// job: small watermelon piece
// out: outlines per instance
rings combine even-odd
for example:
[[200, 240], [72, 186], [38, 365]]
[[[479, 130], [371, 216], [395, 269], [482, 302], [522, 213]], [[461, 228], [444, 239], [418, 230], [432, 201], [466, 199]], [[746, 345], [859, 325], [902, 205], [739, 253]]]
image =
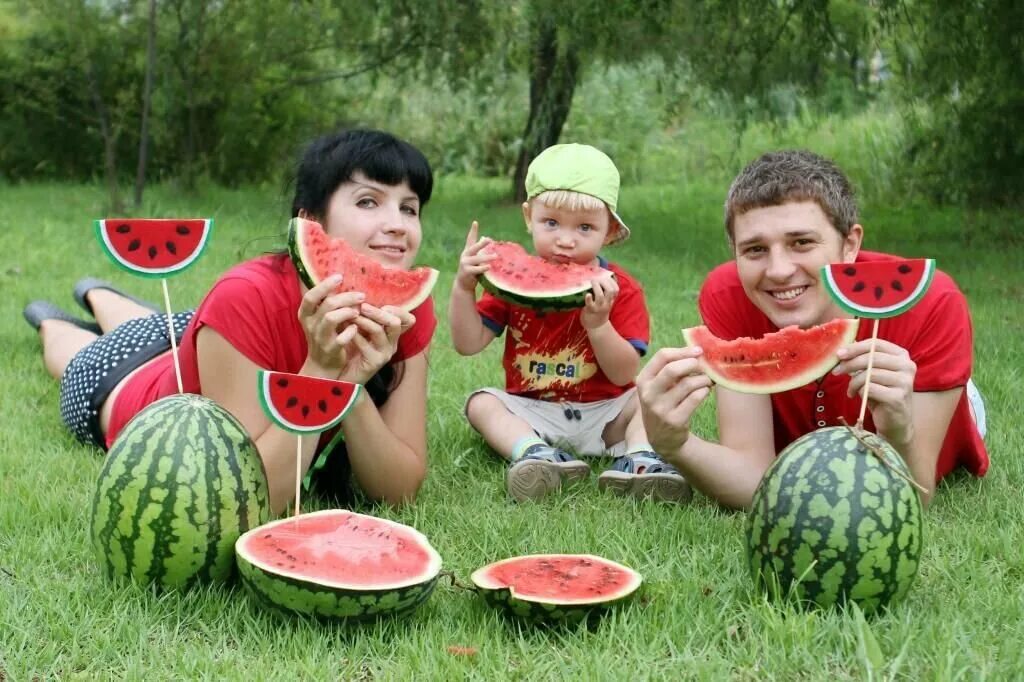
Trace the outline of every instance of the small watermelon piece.
[[936, 267], [934, 259], [894, 259], [854, 263], [836, 263], [822, 268], [822, 274], [828, 293], [841, 308], [859, 317], [876, 319], [892, 317], [901, 314], [917, 303], [926, 292], [933, 278]]
[[288, 236], [288, 251], [302, 282], [310, 289], [331, 275], [339, 273], [343, 275], [343, 281], [336, 292], [358, 291], [366, 294], [366, 302], [378, 307], [389, 305], [408, 311], [413, 310], [428, 298], [438, 278], [438, 271], [428, 267], [419, 267], [409, 270], [386, 268], [369, 256], [359, 253], [342, 239], [329, 237], [318, 222], [294, 217], [289, 223]]
[[496, 255], [488, 270], [481, 275], [480, 282], [484, 288], [498, 298], [514, 304], [541, 310], [566, 310], [584, 307], [586, 294], [592, 291], [592, 280], [608, 271], [601, 267], [551, 262], [530, 254], [518, 243], [498, 241], [487, 245], [486, 250]]
[[196, 262], [206, 248], [213, 226], [213, 219], [167, 219], [109, 218], [95, 221], [95, 230], [102, 248], [115, 264], [136, 275], [149, 278], [164, 278], [180, 273]]
[[755, 493], [747, 517], [745, 538], [748, 562], [756, 585], [778, 600], [794, 596], [800, 601], [825, 607], [855, 601], [864, 613], [871, 613], [901, 600], [908, 593], [920, 565], [923, 530], [922, 508], [917, 490], [903, 477], [910, 474], [902, 458], [893, 447], [875, 434], [843, 426], [823, 428], [806, 434], [787, 446], [767, 471]]
[[509, 613], [534, 622], [576, 622], [587, 616], [624, 601], [636, 592], [642, 584], [642, 576], [631, 568], [599, 556], [575, 554], [540, 554], [514, 557], [489, 564], [475, 571], [470, 579], [488, 604], [506, 609]]
[[840, 318], [805, 330], [792, 325], [757, 339], [742, 337], [727, 341], [714, 336], [706, 326], [683, 329], [683, 335], [687, 345], [701, 347], [703, 352], [699, 359], [702, 370], [717, 384], [739, 392], [761, 394], [777, 393], [804, 385], [823, 376], [838, 363], [837, 350], [855, 340], [859, 323], [857, 319]]
[[359, 384], [338, 380], [333, 380], [282, 372], [259, 370], [257, 374], [260, 401], [265, 413], [275, 424], [288, 431], [299, 434], [316, 433], [327, 430], [340, 423], [358, 399], [363, 387]]
[[372, 516], [336, 509], [309, 513], [264, 524], [242, 535], [234, 546], [242, 582], [259, 601], [278, 610], [320, 617], [356, 620], [410, 611], [427, 599], [434, 588], [442, 566], [441, 558], [423, 534], [410, 526]]

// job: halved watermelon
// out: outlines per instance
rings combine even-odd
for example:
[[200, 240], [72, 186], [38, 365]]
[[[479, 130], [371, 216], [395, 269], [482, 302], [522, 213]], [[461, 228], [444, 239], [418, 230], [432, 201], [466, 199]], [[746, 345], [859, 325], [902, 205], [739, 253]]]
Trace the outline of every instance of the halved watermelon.
[[490, 269], [480, 276], [481, 285], [496, 297], [514, 304], [542, 310], [565, 310], [584, 307], [586, 294], [592, 290], [592, 280], [607, 271], [602, 268], [571, 263], [554, 263], [530, 254], [518, 243], [500, 241], [489, 244], [485, 249], [497, 256], [490, 264]]
[[164, 278], [181, 272], [194, 263], [204, 251], [213, 227], [213, 219], [169, 219], [109, 218], [94, 221], [95, 230], [102, 248], [115, 264], [138, 276], [153, 278]]
[[290, 256], [303, 283], [310, 289], [333, 274], [342, 273], [343, 280], [337, 292], [356, 291], [366, 294], [366, 303], [376, 306], [393, 305], [409, 312], [425, 301], [437, 281], [438, 271], [427, 267], [420, 267], [410, 270], [388, 269], [370, 257], [356, 251], [343, 240], [329, 237], [318, 222], [293, 217], [288, 227], [288, 248]]
[[624, 601], [638, 590], [642, 582], [642, 576], [631, 568], [598, 556], [570, 554], [540, 554], [514, 557], [486, 565], [473, 573], [470, 579], [488, 604], [501, 607], [514, 615], [537, 622], [549, 621], [575, 622], [588, 615]]
[[362, 385], [339, 380], [332, 380], [289, 373], [261, 370], [257, 372], [260, 401], [265, 413], [276, 424], [284, 429], [297, 434], [317, 433], [331, 428], [340, 422], [360, 397]]
[[892, 317], [901, 314], [918, 302], [930, 286], [936, 267], [934, 259], [895, 259], [853, 263], [836, 263], [822, 268], [823, 281], [829, 294], [841, 308], [859, 317], [876, 319]]
[[699, 360], [702, 370], [717, 384], [739, 392], [761, 394], [777, 393], [804, 385], [823, 376], [838, 363], [837, 350], [855, 340], [859, 323], [856, 318], [846, 319], [840, 318], [805, 330], [792, 325], [758, 339], [743, 337], [728, 341], [715, 337], [705, 325], [682, 330], [685, 341], [689, 346], [699, 346], [704, 350]]
[[421, 532], [403, 524], [346, 510], [324, 510], [267, 523], [242, 534], [234, 545], [242, 583], [262, 602], [278, 609], [295, 613], [329, 618], [358, 619], [409, 611], [427, 599], [435, 585], [442, 566], [441, 558]]

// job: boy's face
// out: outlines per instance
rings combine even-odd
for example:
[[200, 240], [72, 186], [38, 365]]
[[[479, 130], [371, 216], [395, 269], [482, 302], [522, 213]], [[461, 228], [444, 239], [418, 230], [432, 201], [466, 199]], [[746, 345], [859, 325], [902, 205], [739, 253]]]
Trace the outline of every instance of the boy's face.
[[779, 328], [791, 325], [807, 328], [845, 315], [831, 300], [820, 278], [820, 268], [831, 263], [853, 261], [859, 251], [863, 233], [861, 225], [854, 225], [846, 237], [842, 236], [815, 201], [802, 201], [753, 209], [736, 217], [734, 221], [734, 249], [739, 277], [747, 297]]
[[556, 262], [569, 262], [586, 265], [596, 264], [597, 255], [610, 237], [611, 217], [607, 207], [585, 210], [570, 210], [551, 207], [537, 200], [532, 200], [523, 204], [523, 212], [528, 231], [532, 236], [536, 254], [546, 260]]

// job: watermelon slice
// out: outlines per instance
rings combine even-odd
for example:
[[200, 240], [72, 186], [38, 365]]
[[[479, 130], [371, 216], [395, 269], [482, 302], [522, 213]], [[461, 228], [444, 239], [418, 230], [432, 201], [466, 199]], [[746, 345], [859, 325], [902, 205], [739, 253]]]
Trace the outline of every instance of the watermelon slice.
[[346, 510], [324, 510], [264, 524], [241, 535], [234, 546], [242, 583], [261, 601], [277, 609], [300, 614], [343, 619], [360, 619], [410, 611], [428, 598], [441, 571], [442, 560], [424, 535], [411, 527], [395, 522]]
[[336, 292], [357, 291], [366, 294], [366, 302], [378, 307], [390, 304], [410, 312], [426, 300], [437, 280], [438, 270], [422, 266], [411, 270], [388, 269], [369, 256], [357, 252], [343, 240], [329, 237], [318, 222], [294, 217], [290, 222], [288, 232], [288, 248], [290, 256], [305, 287], [311, 288], [333, 274], [340, 273], [345, 277]]
[[165, 278], [183, 271], [195, 262], [204, 251], [213, 227], [213, 219], [167, 219], [109, 218], [94, 221], [95, 230], [102, 248], [115, 264], [136, 275], [151, 278]]
[[284, 429], [297, 434], [317, 433], [331, 428], [341, 421], [359, 398], [363, 387], [359, 384], [288, 373], [259, 370], [257, 374], [260, 401], [265, 413], [276, 424]]
[[703, 350], [699, 362], [702, 369], [715, 383], [738, 392], [760, 394], [777, 393], [805, 385], [822, 377], [838, 363], [837, 350], [855, 340], [860, 320], [841, 318], [807, 329], [790, 326], [756, 339], [743, 337], [728, 341], [716, 337], [705, 326], [683, 329], [683, 336], [688, 346], [700, 346]]
[[854, 263], [836, 263], [822, 268], [822, 276], [829, 294], [841, 308], [859, 317], [876, 319], [892, 317], [901, 314], [918, 302], [930, 286], [936, 267], [934, 259], [895, 259]]
[[541, 310], [565, 310], [584, 307], [586, 294], [592, 290], [591, 280], [608, 271], [600, 267], [579, 265], [574, 263], [553, 263], [528, 253], [521, 245], [511, 242], [493, 242], [485, 248], [497, 256], [490, 264], [490, 269], [482, 274], [480, 280], [483, 287], [497, 297], [514, 304]]
[[473, 573], [471, 579], [478, 591], [489, 604], [507, 609], [510, 613], [535, 622], [551, 621], [574, 622], [588, 615], [624, 601], [638, 590], [642, 582], [642, 575], [619, 563], [595, 555], [546, 554], [514, 557], [486, 565]]

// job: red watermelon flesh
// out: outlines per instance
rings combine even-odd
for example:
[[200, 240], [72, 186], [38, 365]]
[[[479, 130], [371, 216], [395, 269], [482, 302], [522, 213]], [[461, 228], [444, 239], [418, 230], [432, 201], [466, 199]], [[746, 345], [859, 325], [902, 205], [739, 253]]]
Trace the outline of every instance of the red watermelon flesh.
[[510, 302], [530, 307], [560, 309], [578, 308], [584, 306], [586, 294], [593, 289], [590, 281], [608, 271], [600, 267], [548, 261], [528, 253], [519, 243], [498, 241], [487, 245], [486, 250], [496, 255], [489, 268], [481, 277], [482, 286], [497, 297]]
[[268, 523], [243, 535], [239, 540], [236, 551], [257, 567], [278, 576], [289, 577], [320, 586], [338, 587], [353, 590], [377, 591], [419, 584], [436, 575], [441, 568], [441, 558], [422, 534], [410, 527], [380, 518], [342, 510], [326, 510]]
[[166, 277], [182, 271], [195, 262], [202, 253], [208, 240], [213, 221], [209, 219], [153, 219], [119, 218], [96, 220], [95, 226], [100, 243], [106, 253], [116, 264], [135, 274], [146, 277]]
[[900, 314], [910, 308], [925, 294], [934, 274], [936, 262], [932, 259], [893, 259], [853, 263], [836, 263], [822, 269], [824, 282], [830, 295], [841, 308], [860, 317], [871, 318], [885, 318]]
[[288, 247], [291, 258], [304, 284], [310, 289], [331, 275], [341, 273], [344, 279], [336, 292], [357, 291], [366, 294], [366, 302], [378, 307], [390, 305], [411, 311], [426, 300], [437, 280], [438, 271], [425, 266], [407, 270], [386, 268], [371, 257], [358, 252], [343, 240], [329, 237], [318, 222], [293, 217], [289, 225]]
[[340, 422], [359, 398], [362, 388], [360, 384], [336, 380], [332, 380], [289, 373], [258, 370], [258, 386], [261, 404], [269, 418], [280, 427], [295, 433], [313, 433], [327, 430]]
[[702, 347], [703, 352], [699, 359], [702, 370], [717, 384], [739, 392], [761, 394], [777, 393], [805, 385], [822, 377], [838, 363], [837, 350], [855, 341], [859, 320], [841, 318], [807, 329], [790, 326], [756, 339], [742, 337], [727, 341], [714, 336], [706, 326], [683, 329], [686, 345]]
[[513, 597], [530, 602], [570, 605], [599, 603], [623, 598], [639, 588], [642, 579], [638, 573], [618, 563], [594, 555], [530, 555], [511, 558], [488, 565], [474, 572], [471, 579], [479, 588], [487, 590], [509, 589]]

